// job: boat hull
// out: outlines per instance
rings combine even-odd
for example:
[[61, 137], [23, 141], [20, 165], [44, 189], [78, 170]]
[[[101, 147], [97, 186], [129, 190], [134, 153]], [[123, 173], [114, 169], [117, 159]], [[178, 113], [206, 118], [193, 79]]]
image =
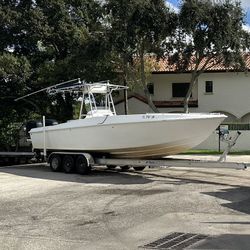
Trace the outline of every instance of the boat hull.
[[[45, 128], [45, 145], [47, 150], [64, 151], [78, 151], [108, 154], [112, 157], [127, 158], [147, 158], [162, 157], [179, 153], [187, 150], [199, 144], [209, 136], [225, 118], [225, 115], [215, 114], [148, 114], [144, 115], [112, 116], [100, 117], [96, 117], [73, 121]], [[43, 135], [44, 136], [43, 128], [31, 129], [31, 138], [34, 149], [42, 149], [44, 145]]]

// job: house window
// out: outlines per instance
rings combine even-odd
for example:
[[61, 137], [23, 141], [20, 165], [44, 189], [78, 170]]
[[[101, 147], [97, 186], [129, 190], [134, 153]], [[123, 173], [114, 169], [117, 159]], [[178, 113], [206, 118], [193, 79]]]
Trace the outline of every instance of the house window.
[[172, 83], [172, 96], [175, 97], [185, 97], [188, 91], [190, 83]]
[[213, 81], [206, 81], [205, 84], [205, 93], [213, 93]]
[[151, 95], [154, 95], [154, 84], [152, 83], [148, 83], [147, 86], [148, 90]]

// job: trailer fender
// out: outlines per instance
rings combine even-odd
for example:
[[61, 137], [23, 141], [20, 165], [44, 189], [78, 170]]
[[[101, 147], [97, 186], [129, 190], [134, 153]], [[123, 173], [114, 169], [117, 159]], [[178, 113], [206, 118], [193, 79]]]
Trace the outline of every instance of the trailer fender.
[[93, 156], [88, 153], [81, 153], [78, 155], [83, 155], [87, 160], [89, 166], [93, 166], [95, 164], [94, 159], [95, 158], [91, 157]]

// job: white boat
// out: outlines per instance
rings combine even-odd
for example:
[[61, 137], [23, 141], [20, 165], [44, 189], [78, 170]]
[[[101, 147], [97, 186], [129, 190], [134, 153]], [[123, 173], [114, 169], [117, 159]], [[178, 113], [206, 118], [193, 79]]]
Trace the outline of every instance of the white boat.
[[[30, 131], [31, 139], [34, 149], [42, 150], [45, 146], [48, 151], [62, 151], [89, 152], [93, 154], [108, 155], [109, 157], [122, 158], [156, 158], [180, 153], [196, 146], [206, 139], [219, 125], [226, 117], [226, 115], [214, 113], [207, 114], [203, 113], [190, 113], [186, 114], [176, 113], [162, 113], [127, 115], [116, 115], [112, 95], [112, 91], [124, 89], [123, 86], [109, 84], [109, 82], [102, 82], [90, 84], [83, 82], [79, 82], [71, 86], [59, 86], [49, 88], [49, 92], [55, 92], [76, 91], [83, 94], [79, 119], [56, 125], [43, 128], [35, 128]], [[89, 109], [86, 115], [83, 114], [84, 106]], [[104, 98], [100, 100], [100, 94]], [[98, 105], [96, 100], [100, 101]]]

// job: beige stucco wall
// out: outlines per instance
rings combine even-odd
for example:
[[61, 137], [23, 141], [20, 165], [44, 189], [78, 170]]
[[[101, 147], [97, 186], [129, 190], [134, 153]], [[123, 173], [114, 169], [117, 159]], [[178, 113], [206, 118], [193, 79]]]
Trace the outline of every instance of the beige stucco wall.
[[[220, 111], [229, 113], [238, 118], [246, 116], [245, 120], [249, 120], [250, 107], [250, 74], [229, 72], [225, 72], [223, 73], [205, 73], [200, 76], [198, 80], [198, 84], [194, 87], [193, 94], [193, 99], [198, 99], [198, 108], [191, 108], [190, 111], [193, 112], [209, 112]], [[155, 85], [155, 94], [153, 97], [154, 100], [175, 100], [177, 99], [172, 97], [172, 82], [188, 82], [190, 78], [190, 74], [153, 74], [151, 80]], [[205, 94], [205, 81], [213, 81], [213, 94]], [[163, 108], [160, 112], [164, 112], [179, 111], [183, 108]]]
[[[154, 94], [152, 97], [153, 100], [163, 101], [166, 100], [182, 100], [182, 98], [173, 98], [172, 95], [172, 83], [176, 83], [180, 82], [181, 83], [190, 81], [190, 74], [153, 74], [150, 80], [150, 81], [154, 83]], [[192, 98], [190, 99], [194, 99], [194, 100], [198, 98], [198, 88], [199, 87], [195, 86], [192, 93]]]
[[[250, 122], [250, 74], [243, 73], [225, 72], [223, 73], [203, 73], [198, 80], [198, 84], [194, 87], [192, 99], [198, 99], [198, 108], [190, 108], [190, 112], [210, 112], [221, 111], [232, 117], [228, 120], [238, 120], [239, 122], [242, 117], [242, 122]], [[181, 82], [189, 82], [191, 75], [189, 74], [153, 74], [149, 82], [154, 82], [154, 94], [151, 98], [156, 101], [168, 101], [181, 100], [181, 98], [172, 98], [172, 83]], [[145, 107], [145, 104], [133, 98], [129, 100], [129, 105], [130, 113], [140, 113], [151, 112], [150, 108]], [[205, 94], [205, 81], [213, 81], [213, 94]], [[183, 108], [161, 108], [160, 112], [178, 112], [183, 111]], [[116, 106], [120, 113], [122, 111], [123, 103]]]
[[[228, 112], [232, 114], [238, 118], [240, 118], [250, 112], [250, 75], [243, 73], [231, 73], [209, 73], [202, 75], [199, 80], [198, 97], [199, 95], [199, 111], [224, 111]], [[209, 80], [213, 81], [214, 85], [214, 92], [211, 96], [204, 93], [205, 85], [205, 81]]]
[[[231, 149], [232, 153], [234, 151], [249, 151], [250, 149], [250, 131], [244, 130], [239, 132], [243, 133], [241, 134], [233, 148]], [[204, 149], [209, 150], [218, 150], [219, 146], [219, 139], [218, 135], [216, 131], [214, 131], [209, 137], [208, 139], [203, 142], [199, 145], [194, 148], [194, 149], [198, 149], [200, 150]], [[227, 146], [228, 145], [224, 142], [221, 142], [221, 151], [224, 150]], [[230, 131], [230, 135], [235, 137], [236, 131]]]

